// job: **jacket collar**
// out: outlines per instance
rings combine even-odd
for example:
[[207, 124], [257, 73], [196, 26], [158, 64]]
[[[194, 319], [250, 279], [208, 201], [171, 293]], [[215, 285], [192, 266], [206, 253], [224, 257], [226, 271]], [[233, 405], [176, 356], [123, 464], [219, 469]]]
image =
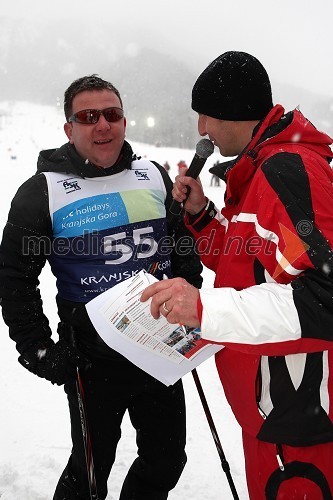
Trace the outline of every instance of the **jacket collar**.
[[106, 168], [101, 168], [83, 159], [77, 152], [73, 144], [67, 143], [57, 149], [45, 150], [40, 152], [37, 164], [37, 173], [44, 172], [58, 172], [78, 175], [85, 178], [99, 177], [113, 175], [126, 169], [130, 169], [132, 161], [138, 158], [133, 153], [132, 149], [129, 143], [125, 141], [117, 161], [112, 167]]
[[310, 121], [306, 119], [302, 113], [297, 109], [284, 114], [284, 108], [278, 104], [272, 108], [270, 112], [255, 128], [253, 132], [252, 139], [238, 157], [233, 160], [222, 163], [217, 166], [213, 167], [210, 171], [224, 180], [227, 184], [225, 196], [226, 205], [236, 203], [245, 187], [256, 171], [258, 164], [262, 164], [279, 146], [284, 147], [287, 143], [290, 150], [296, 150], [304, 147], [317, 153], [329, 161], [333, 156], [330, 146], [333, 140], [327, 135], [317, 130]]
[[258, 123], [254, 129], [250, 143], [246, 146], [242, 152], [235, 158], [226, 162], [221, 163], [211, 168], [209, 171], [213, 173], [219, 177], [226, 182], [229, 171], [234, 168], [234, 167], [243, 157], [246, 154], [251, 157], [254, 157], [256, 155], [255, 150], [256, 146], [268, 138], [270, 134], [268, 132], [271, 126], [277, 123], [283, 115], [284, 111], [283, 107], [279, 105], [276, 105], [265, 118]]

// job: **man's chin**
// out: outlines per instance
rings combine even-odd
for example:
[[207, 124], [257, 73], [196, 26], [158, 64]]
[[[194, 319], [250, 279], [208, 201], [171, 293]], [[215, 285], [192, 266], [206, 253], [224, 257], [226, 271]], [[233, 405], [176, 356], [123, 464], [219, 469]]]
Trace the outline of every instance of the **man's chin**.
[[118, 156], [116, 159], [112, 156], [113, 157], [103, 158], [96, 158], [96, 162], [93, 161], [91, 162], [99, 168], [101, 168], [106, 169], [111, 167], [116, 163]]

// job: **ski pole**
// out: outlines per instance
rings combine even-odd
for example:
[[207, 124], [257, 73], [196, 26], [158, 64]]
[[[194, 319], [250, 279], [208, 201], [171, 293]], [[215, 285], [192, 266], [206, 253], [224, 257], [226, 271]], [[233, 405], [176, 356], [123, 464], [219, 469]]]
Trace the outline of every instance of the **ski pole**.
[[230, 466], [226, 459], [215, 425], [203, 390], [199, 377], [195, 368], [194, 370], [193, 368], [192, 373], [202, 404], [213, 438], [221, 461], [222, 468], [225, 473], [234, 499], [239, 500], [239, 499], [233, 480], [230, 470]]
[[91, 441], [86, 412], [85, 405], [84, 395], [84, 391], [82, 381], [79, 370], [77, 367], [77, 378], [76, 382], [77, 394], [80, 417], [83, 438], [88, 480], [89, 485], [90, 497], [91, 500], [99, 500], [98, 497], [96, 479], [92, 451]]
[[[84, 448], [86, 463], [88, 483], [89, 484], [90, 500], [99, 500], [98, 496], [96, 479], [93, 458], [90, 433], [89, 429], [86, 409], [85, 402], [84, 389], [80, 372], [78, 367], [76, 367], [77, 373], [76, 385], [78, 404], [83, 438]], [[71, 339], [73, 347], [77, 349], [75, 334], [74, 330], [71, 328]]]

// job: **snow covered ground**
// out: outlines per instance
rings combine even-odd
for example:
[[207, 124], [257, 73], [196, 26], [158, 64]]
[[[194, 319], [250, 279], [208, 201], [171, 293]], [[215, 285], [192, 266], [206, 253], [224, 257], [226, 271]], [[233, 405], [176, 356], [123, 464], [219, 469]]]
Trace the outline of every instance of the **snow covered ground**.
[[[7, 329], [1, 318], [0, 323], [0, 386], [1, 408], [0, 445], [0, 500], [51, 500], [55, 486], [69, 456], [71, 444], [67, 404], [63, 389], [32, 375], [18, 364], [14, 343], [9, 339]], [[20, 184], [35, 172], [38, 150], [61, 146], [67, 140], [62, 128], [63, 118], [61, 109], [33, 105], [28, 103], [0, 103], [0, 162], [2, 182], [0, 188], [0, 223], [1, 233], [6, 220], [11, 200]], [[232, 497], [199, 397], [192, 375], [188, 374], [183, 378], [186, 395], [188, 420], [187, 464], [179, 482], [169, 496], [169, 500], [227, 500]], [[197, 369], [239, 496], [241, 500], [248, 500], [245, 478], [240, 430], [225, 399], [216, 371], [213, 359], [209, 359]], [[117, 459], [110, 476], [108, 500], [116, 500], [128, 468], [136, 455], [135, 436], [127, 415], [123, 423], [123, 434], [118, 448]], [[189, 164], [194, 154], [195, 146], [190, 150], [157, 147], [134, 143], [129, 139], [135, 152], [162, 164], [167, 160], [171, 166], [170, 177], [177, 174], [177, 162], [182, 159]], [[54, 297], [56, 293], [53, 277], [47, 266], [41, 275], [41, 287], [45, 310], [55, 331], [57, 319]], [[220, 156], [215, 152], [208, 160], [201, 176], [207, 194], [220, 207], [223, 202], [223, 187], [210, 187], [211, 176], [207, 170]], [[204, 287], [212, 286], [213, 274], [205, 268], [204, 275]]]

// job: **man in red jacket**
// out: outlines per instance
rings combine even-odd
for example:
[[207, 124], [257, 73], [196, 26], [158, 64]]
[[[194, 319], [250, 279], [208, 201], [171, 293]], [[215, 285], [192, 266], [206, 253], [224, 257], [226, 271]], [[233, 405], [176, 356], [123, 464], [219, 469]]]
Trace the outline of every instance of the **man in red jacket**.
[[[182, 174], [176, 177], [172, 196], [182, 203], [189, 187], [190, 195], [184, 204], [186, 224], [197, 239], [202, 262], [216, 273], [214, 289], [197, 290], [181, 278], [166, 280], [148, 287], [142, 296], [143, 302], [152, 296], [151, 312], [155, 318], [162, 314], [171, 322], [201, 328], [203, 339], [225, 345], [216, 356], [217, 369], [229, 403], [242, 429], [248, 488], [251, 499], [333, 499], [333, 299], [333, 173], [329, 164], [333, 156], [331, 148], [332, 139], [315, 128], [297, 109], [286, 113], [280, 104], [273, 106], [270, 82], [266, 70], [256, 58], [243, 52], [226, 52], [213, 61], [198, 78], [192, 91], [192, 107], [198, 114], [198, 129], [201, 136], [208, 135], [224, 156], [238, 156], [221, 167], [220, 176], [226, 183], [225, 204], [221, 211], [206, 197], [199, 182]], [[207, 237], [210, 243], [207, 251]]]

